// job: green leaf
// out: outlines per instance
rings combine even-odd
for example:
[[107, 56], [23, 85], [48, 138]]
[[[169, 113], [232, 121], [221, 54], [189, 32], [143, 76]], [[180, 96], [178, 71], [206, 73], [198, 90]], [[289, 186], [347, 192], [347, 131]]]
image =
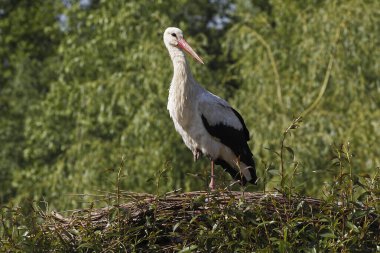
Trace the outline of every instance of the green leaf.
[[347, 221], [346, 224], [348, 228], [349, 228], [356, 233], [359, 233], [360, 232], [357, 226], [352, 223], [353, 222]]
[[286, 149], [290, 154], [293, 161], [295, 157], [293, 149], [291, 147], [285, 146]]
[[180, 226], [181, 222], [179, 222], [175, 224], [173, 228], [173, 232], [175, 232], [178, 227]]
[[326, 238], [336, 238], [336, 236], [332, 233], [324, 233], [320, 235], [321, 237]]
[[196, 245], [192, 245], [187, 247], [186, 247], [179, 251], [178, 253], [187, 253], [192, 252], [198, 248], [198, 246]]

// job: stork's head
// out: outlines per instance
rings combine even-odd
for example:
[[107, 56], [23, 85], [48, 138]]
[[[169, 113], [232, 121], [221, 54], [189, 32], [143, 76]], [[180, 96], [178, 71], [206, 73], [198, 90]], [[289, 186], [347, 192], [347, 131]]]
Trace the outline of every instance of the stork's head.
[[164, 42], [169, 51], [173, 48], [178, 48], [188, 53], [195, 59], [201, 63], [204, 64], [203, 60], [198, 56], [195, 52], [185, 40], [183, 36], [183, 31], [178, 28], [174, 27], [170, 27], [165, 30], [163, 37], [164, 41]]

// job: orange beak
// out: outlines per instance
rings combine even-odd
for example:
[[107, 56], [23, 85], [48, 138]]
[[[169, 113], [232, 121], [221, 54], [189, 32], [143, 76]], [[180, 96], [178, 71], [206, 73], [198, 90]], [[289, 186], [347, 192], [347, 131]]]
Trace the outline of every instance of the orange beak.
[[203, 60], [198, 56], [195, 52], [185, 40], [185, 38], [184, 40], [183, 38], [178, 41], [178, 47], [182, 49], [188, 53], [195, 59], [202, 64], [204, 64]]

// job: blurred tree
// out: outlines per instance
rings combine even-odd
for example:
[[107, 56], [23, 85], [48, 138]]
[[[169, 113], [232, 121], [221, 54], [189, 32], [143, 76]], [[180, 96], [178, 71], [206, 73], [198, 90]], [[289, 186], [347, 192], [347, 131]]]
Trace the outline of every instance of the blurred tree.
[[[181, 188], [188, 190], [205, 189], [207, 182], [208, 163], [204, 160], [194, 165], [191, 155], [175, 131], [166, 109], [167, 98], [172, 72], [170, 59], [162, 41], [162, 32], [169, 26], [182, 27], [189, 42], [206, 61], [206, 68], [189, 60], [196, 79], [211, 91], [228, 99], [243, 115], [250, 130], [261, 176], [265, 162], [278, 167], [278, 159], [271, 150], [278, 149], [282, 132], [289, 124], [293, 115], [298, 115], [309, 108], [320, 93], [321, 99], [305, 118], [305, 124], [288, 142], [295, 150], [302, 163], [302, 173], [296, 179], [296, 184], [313, 183], [315, 187], [303, 187], [309, 193], [319, 194], [323, 181], [330, 178], [328, 161], [330, 145], [348, 139], [356, 150], [355, 171], [368, 171], [380, 163], [377, 142], [379, 138], [379, 82], [379, 23], [376, 11], [380, 6], [379, 1], [280, 1], [202, 0], [136, 1], [2, 1], [0, 8], [0, 82], [0, 146], [1, 199], [5, 201], [12, 197], [17, 201], [46, 198], [53, 206], [63, 208], [78, 207], [78, 201], [66, 195], [73, 193], [109, 192], [115, 188], [117, 170], [120, 166], [124, 175], [120, 182], [123, 189], [134, 191], [154, 192], [161, 171], [166, 170], [160, 184], [160, 192]], [[189, 173], [202, 175], [195, 180]], [[287, 168], [293, 164], [290, 158]]]
[[[47, 96], [39, 104], [37, 113], [28, 117], [26, 125], [27, 146], [24, 150], [24, 158], [29, 168], [22, 173], [17, 173], [15, 180], [20, 186], [34, 190], [18, 194], [18, 199], [33, 197], [46, 196], [50, 203], [58, 205], [76, 205], [76, 199], [62, 202], [62, 194], [79, 193], [88, 193], [98, 189], [111, 191], [116, 178], [109, 172], [116, 171], [123, 157], [124, 161], [123, 172], [126, 176], [121, 180], [124, 189], [151, 192], [156, 190], [155, 179], [160, 170], [169, 169], [160, 191], [165, 191], [181, 187], [186, 189], [203, 187], [203, 181], [186, 179], [188, 172], [202, 173], [202, 163], [193, 165], [191, 153], [184, 147], [169, 118], [166, 108], [166, 104], [172, 71], [171, 61], [162, 41], [162, 32], [169, 26], [179, 26], [189, 32], [189, 41], [207, 58], [206, 52], [208, 47], [219, 50], [223, 30], [208, 25], [216, 15], [226, 16], [227, 7], [217, 2], [209, 4], [203, 1], [143, 1], [135, 2], [115, 1], [101, 1], [85, 6], [73, 0], [63, 12], [65, 23], [64, 35], [58, 50], [58, 56], [62, 61], [56, 70], [57, 78], [52, 84]], [[212, 73], [198, 65], [193, 65], [193, 69], [200, 82], [217, 84], [220, 82]], [[215, 40], [209, 42], [207, 34], [215, 33]], [[219, 58], [211, 59], [212, 64], [218, 64]]]
[[[320, 92], [322, 97], [317, 106], [305, 116], [304, 125], [289, 142], [302, 162], [302, 172], [297, 181], [300, 186], [306, 183], [314, 187], [301, 187], [309, 193], [321, 194], [321, 187], [326, 180], [331, 179], [335, 171], [330, 170], [330, 156], [329, 151], [334, 143], [349, 141], [355, 149], [354, 172], [370, 172], [380, 164], [378, 142], [380, 135], [379, 131], [380, 105], [379, 92], [380, 87], [379, 68], [379, 46], [380, 23], [377, 10], [380, 6], [378, 1], [302, 1], [280, 1], [275, 0], [254, 2], [244, 1], [236, 1], [234, 23], [229, 30], [223, 44], [225, 53], [232, 56], [233, 60], [227, 75], [242, 84], [233, 98], [237, 108], [244, 108], [242, 114], [247, 116], [246, 121], [253, 134], [255, 143], [255, 152], [265, 164], [279, 159], [273, 150], [278, 150], [281, 134], [290, 123], [293, 116], [301, 115], [316, 99]], [[323, 91], [322, 84], [328, 80], [327, 87]], [[326, 77], [328, 71], [331, 63], [331, 73]], [[293, 161], [290, 160], [288, 166], [293, 167]], [[281, 164], [277, 161], [276, 168]]]
[[61, 37], [57, 25], [56, 14], [62, 6], [56, 1], [31, 1], [23, 0], [17, 1], [5, 0], [0, 2], [0, 119], [0, 202], [5, 202], [11, 197], [15, 195], [19, 185], [13, 181], [12, 173], [17, 173], [21, 170], [26, 169], [27, 165], [23, 156], [23, 150], [25, 146], [25, 139], [24, 130], [26, 117], [33, 113], [34, 106], [47, 94], [51, 82], [56, 76], [52, 66], [57, 59], [56, 50]]

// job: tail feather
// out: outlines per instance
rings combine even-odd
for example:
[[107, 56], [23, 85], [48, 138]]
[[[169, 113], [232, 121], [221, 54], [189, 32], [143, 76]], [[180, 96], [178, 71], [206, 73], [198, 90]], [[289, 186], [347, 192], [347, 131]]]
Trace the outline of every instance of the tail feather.
[[244, 174], [238, 170], [234, 168], [228, 163], [225, 161], [221, 159], [217, 159], [215, 162], [215, 164], [222, 166], [225, 171], [230, 174], [233, 179], [235, 180], [239, 180], [241, 184], [243, 186], [247, 184], [247, 182], [251, 183], [252, 184], [256, 184], [257, 177], [256, 175], [255, 164], [253, 158], [251, 158], [251, 162], [252, 161], [250, 164], [246, 164], [249, 166], [247, 168], [249, 172], [250, 176], [250, 180], [248, 181]]
[[245, 143], [245, 145], [240, 146], [240, 150], [236, 150], [239, 152], [235, 152], [235, 155], [239, 157], [240, 162], [244, 163], [247, 167], [249, 173], [251, 177], [251, 179], [247, 182], [254, 184], [256, 184], [257, 178], [256, 171], [256, 167], [255, 162], [253, 158], [253, 155], [247, 143]]

